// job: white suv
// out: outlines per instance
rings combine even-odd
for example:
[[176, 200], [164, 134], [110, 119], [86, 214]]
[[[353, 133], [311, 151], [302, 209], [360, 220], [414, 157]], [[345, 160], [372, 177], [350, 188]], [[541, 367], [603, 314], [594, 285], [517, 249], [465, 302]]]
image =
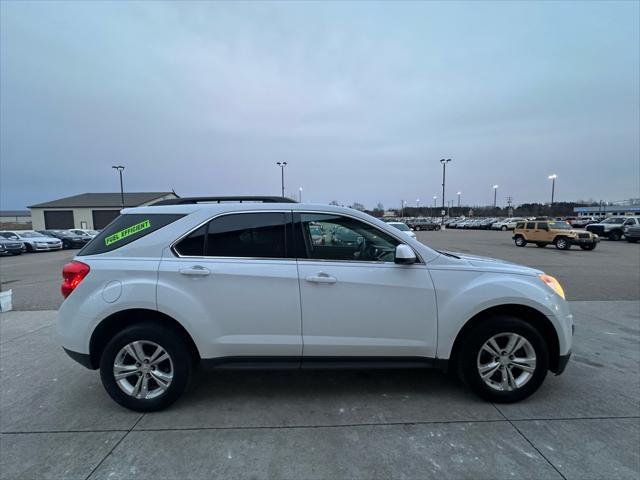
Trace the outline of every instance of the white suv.
[[58, 325], [63, 347], [72, 358], [88, 368], [99, 369], [104, 387], [116, 402], [139, 412], [162, 409], [176, 400], [183, 391], [196, 364], [219, 368], [290, 367], [294, 368], [433, 367], [454, 369], [477, 394], [493, 402], [515, 402], [532, 394], [542, 383], [548, 370], [560, 375], [571, 354], [573, 322], [562, 288], [555, 279], [537, 270], [492, 259], [435, 251], [389, 225], [356, 210], [325, 205], [300, 204], [279, 197], [179, 198], [151, 206], [127, 209], [79, 252], [74, 261], [64, 266], [62, 292], [66, 298], [59, 311]]

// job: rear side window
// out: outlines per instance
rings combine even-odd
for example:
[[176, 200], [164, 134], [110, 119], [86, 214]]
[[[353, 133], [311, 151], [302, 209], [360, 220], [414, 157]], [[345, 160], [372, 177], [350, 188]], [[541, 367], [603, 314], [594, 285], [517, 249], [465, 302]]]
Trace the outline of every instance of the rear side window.
[[291, 217], [291, 213], [277, 212], [266, 212], [264, 213], [245, 213], [224, 215], [214, 219], [206, 225], [196, 230], [178, 243], [175, 248], [176, 253], [182, 256], [237, 257], [246, 258], [286, 258], [286, 227]]
[[183, 217], [183, 214], [125, 214], [118, 217], [106, 227], [77, 254], [80, 255], [94, 255], [109, 252], [131, 243]]
[[535, 229], [535, 225], [537, 225], [533, 222], [531, 222], [526, 224], [526, 229]]

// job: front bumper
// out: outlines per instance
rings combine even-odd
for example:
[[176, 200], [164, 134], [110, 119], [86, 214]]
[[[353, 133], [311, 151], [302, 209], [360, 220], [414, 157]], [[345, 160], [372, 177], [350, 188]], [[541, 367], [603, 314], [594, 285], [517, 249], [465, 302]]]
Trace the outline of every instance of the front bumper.
[[573, 245], [591, 245], [596, 244], [600, 242], [600, 238], [596, 236], [597, 237], [591, 238], [570, 238], [569, 240], [572, 246]]
[[49, 251], [58, 250], [62, 249], [62, 243], [58, 244], [44, 245], [32, 245], [34, 250], [37, 251]]
[[558, 359], [558, 364], [554, 372], [556, 375], [560, 375], [564, 372], [569, 361], [572, 353], [570, 350], [566, 355], [560, 355]]

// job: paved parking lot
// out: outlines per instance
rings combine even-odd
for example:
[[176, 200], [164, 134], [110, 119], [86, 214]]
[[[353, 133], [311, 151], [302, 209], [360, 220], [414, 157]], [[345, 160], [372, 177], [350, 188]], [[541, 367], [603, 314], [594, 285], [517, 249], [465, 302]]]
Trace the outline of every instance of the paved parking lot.
[[640, 251], [635, 244], [604, 242], [593, 252], [513, 247], [508, 235], [501, 232], [419, 232], [419, 238], [435, 247], [493, 256], [536, 266], [558, 276], [568, 292], [571, 302], [577, 325], [573, 358], [563, 376], [549, 377], [539, 392], [528, 400], [509, 406], [482, 402], [451, 377], [438, 372], [402, 370], [381, 371], [198, 372], [188, 392], [168, 411], [142, 415], [119, 407], [103, 391], [97, 372], [86, 370], [66, 357], [55, 339], [55, 308], [59, 302], [59, 268], [74, 254], [68, 251], [0, 259], [1, 279], [16, 292], [16, 306], [25, 311], [0, 314], [0, 477], [8, 479], [72, 478], [87, 479], [252, 477], [257, 478], [529, 478], [586, 479], [640, 477]]

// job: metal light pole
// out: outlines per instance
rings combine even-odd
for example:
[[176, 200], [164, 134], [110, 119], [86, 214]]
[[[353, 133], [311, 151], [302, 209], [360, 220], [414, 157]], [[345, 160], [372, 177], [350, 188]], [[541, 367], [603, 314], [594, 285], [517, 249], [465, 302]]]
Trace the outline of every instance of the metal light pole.
[[288, 162], [276, 162], [277, 164], [281, 169], [281, 185], [282, 197], [285, 197], [284, 175], [284, 168], [286, 167], [287, 163]]
[[437, 204], [437, 196], [434, 195], [433, 197], [434, 203], [433, 202], [433, 207], [431, 208], [430, 217], [433, 217], [433, 209], [436, 208]]
[[[417, 208], [418, 211], [420, 207], [420, 200], [418, 197], [416, 200]], [[419, 212], [418, 213], [419, 215]]]
[[406, 202], [403, 200], [401, 200], [401, 218], [404, 218], [404, 210]]
[[451, 159], [441, 159], [440, 162], [441, 163], [443, 168], [442, 187], [442, 199], [441, 226], [444, 227], [445, 207], [445, 189], [446, 171], [446, 167], [447, 163], [451, 162]]
[[494, 185], [493, 187], [494, 191], [494, 203], [493, 208], [494, 206], [494, 212], [497, 213], [497, 190], [499, 186], [498, 185]]
[[125, 168], [126, 167], [120, 165], [118, 166], [112, 166], [112, 168], [117, 170], [119, 174], [120, 183], [121, 197], [121, 205], [123, 209], [125, 206], [124, 198], [123, 183], [122, 172]]
[[299, 202], [302, 203], [302, 196], [303, 188], [301, 187], [299, 187]]
[[463, 193], [459, 191], [457, 192], [458, 200], [458, 215], [460, 215], [461, 211], [461, 193]]
[[553, 209], [555, 190], [555, 181], [557, 177], [556, 173], [548, 176], [548, 179], [552, 180], [552, 189], [551, 196], [550, 213], [551, 215]]

